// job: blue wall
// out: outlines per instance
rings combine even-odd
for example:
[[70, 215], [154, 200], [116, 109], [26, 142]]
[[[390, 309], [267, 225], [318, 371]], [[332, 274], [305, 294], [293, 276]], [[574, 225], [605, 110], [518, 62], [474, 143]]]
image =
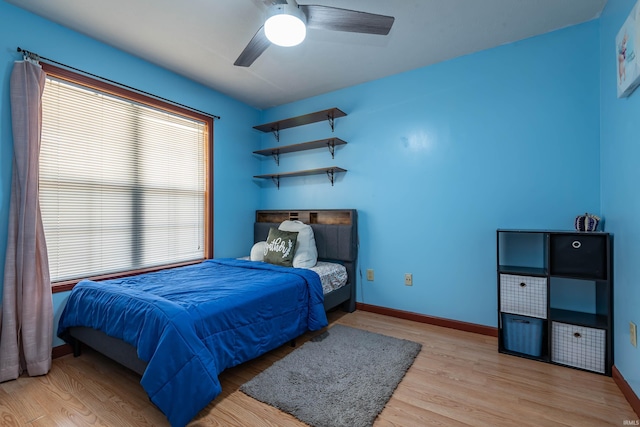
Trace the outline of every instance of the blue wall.
[[[10, 195], [13, 148], [9, 94], [9, 82], [13, 61], [21, 59], [15, 50], [18, 46], [57, 61], [92, 73], [222, 117], [214, 126], [214, 213], [215, 217], [214, 242], [215, 257], [230, 257], [248, 253], [253, 237], [252, 225], [258, 198], [258, 190], [249, 177], [258, 169], [260, 163], [249, 154], [258, 147], [259, 140], [250, 127], [260, 119], [259, 111], [224, 95], [118, 50], [110, 47], [8, 4], [0, 1], [0, 93], [0, 274], [0, 284], [2, 283], [7, 235], [8, 207]], [[54, 308], [57, 319], [66, 300], [67, 293], [54, 294]], [[53, 345], [58, 345], [62, 342], [56, 338]]]
[[[571, 229], [576, 214], [600, 211], [599, 138], [599, 35], [597, 20], [578, 26], [264, 111], [262, 123], [336, 106], [349, 114], [336, 120], [335, 135], [347, 141], [332, 160], [328, 151], [318, 150], [281, 156], [279, 168], [271, 158], [261, 160], [262, 174], [335, 165], [348, 169], [332, 187], [325, 176], [283, 179], [279, 190], [270, 182], [263, 182], [259, 208], [357, 208], [360, 222], [360, 271], [375, 270], [375, 281], [359, 280], [358, 297], [359, 302], [490, 326], [497, 325], [496, 268], [496, 228], [536, 228]], [[280, 144], [270, 135], [262, 135], [262, 148], [324, 138], [332, 134], [326, 122], [282, 131]], [[404, 273], [413, 273], [413, 287], [404, 286]]]
[[615, 38], [636, 0], [609, 0], [600, 20], [600, 106], [601, 173], [602, 211], [606, 218], [608, 231], [615, 233], [614, 277], [615, 281], [615, 296], [614, 300], [615, 314], [615, 364], [636, 394], [640, 397], [640, 349], [630, 345], [629, 322], [640, 325], [640, 228], [640, 224], [637, 219], [640, 214], [640, 131], [638, 126], [640, 114], [640, 90], [636, 90], [630, 97], [618, 99], [616, 91], [617, 84]]

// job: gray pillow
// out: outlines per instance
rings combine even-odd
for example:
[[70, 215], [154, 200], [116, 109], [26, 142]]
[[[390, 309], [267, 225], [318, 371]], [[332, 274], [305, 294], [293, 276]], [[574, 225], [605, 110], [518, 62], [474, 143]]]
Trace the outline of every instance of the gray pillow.
[[283, 266], [291, 267], [295, 253], [296, 244], [298, 232], [283, 231], [271, 226], [266, 242], [265, 249], [264, 262], [270, 263]]

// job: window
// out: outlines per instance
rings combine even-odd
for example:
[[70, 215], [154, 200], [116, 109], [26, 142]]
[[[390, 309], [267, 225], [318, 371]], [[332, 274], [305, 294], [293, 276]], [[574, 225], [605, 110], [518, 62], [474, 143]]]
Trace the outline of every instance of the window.
[[193, 262], [212, 257], [211, 192], [212, 187], [211, 152], [213, 119], [113, 86], [43, 64], [47, 77], [43, 97], [42, 142], [40, 157], [40, 201], [47, 245], [52, 283], [69, 289], [80, 279], [113, 277]]

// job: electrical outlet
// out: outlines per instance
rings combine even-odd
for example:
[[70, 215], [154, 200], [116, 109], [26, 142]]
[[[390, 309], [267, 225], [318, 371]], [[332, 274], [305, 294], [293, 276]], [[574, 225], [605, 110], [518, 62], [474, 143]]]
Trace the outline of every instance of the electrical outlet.
[[374, 270], [372, 269], [367, 269], [366, 273], [367, 275], [367, 280], [370, 281], [374, 281]]
[[636, 324], [632, 322], [629, 322], [630, 330], [630, 340], [631, 344], [635, 347], [637, 347], [637, 331]]
[[406, 287], [407, 286], [412, 286], [413, 284], [412, 274], [410, 273], [406, 273], [405, 275], [405, 279], [404, 279]]

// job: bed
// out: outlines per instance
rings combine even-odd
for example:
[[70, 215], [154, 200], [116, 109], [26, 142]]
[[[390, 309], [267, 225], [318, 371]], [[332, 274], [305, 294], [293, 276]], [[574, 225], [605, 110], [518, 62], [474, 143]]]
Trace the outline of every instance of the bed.
[[165, 414], [172, 426], [184, 425], [221, 392], [217, 375], [225, 369], [256, 357], [293, 340], [308, 330], [322, 329], [327, 324], [325, 311], [340, 307], [348, 312], [355, 309], [355, 270], [357, 258], [357, 212], [353, 210], [316, 210], [312, 211], [257, 211], [254, 227], [254, 242], [262, 242], [272, 228], [287, 220], [301, 221], [313, 227], [319, 262], [339, 263], [347, 273], [346, 283], [324, 294], [320, 276], [310, 269], [292, 268], [241, 259], [213, 259], [199, 264], [137, 276], [100, 282], [82, 281], [72, 292], [59, 322], [58, 335], [74, 346], [74, 354], [79, 356], [81, 343], [89, 346], [142, 375], [141, 383], [152, 401]]

